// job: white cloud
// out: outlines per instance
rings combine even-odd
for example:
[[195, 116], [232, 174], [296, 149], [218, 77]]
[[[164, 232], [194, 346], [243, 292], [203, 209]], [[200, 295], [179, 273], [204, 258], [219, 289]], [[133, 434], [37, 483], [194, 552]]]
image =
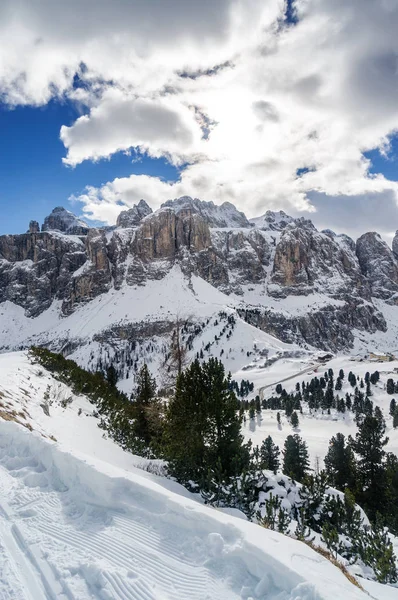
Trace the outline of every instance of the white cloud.
[[[65, 3], [44, 0], [37, 5], [26, 0], [16, 3], [6, 0], [0, 7], [0, 32], [8, 53], [0, 56], [0, 91], [8, 103], [45, 103], [52, 95], [63, 94], [84, 103], [89, 112], [60, 133], [67, 151], [65, 163], [69, 165], [110, 156], [115, 152], [136, 147], [154, 157], [165, 156], [175, 164], [187, 163], [178, 182], [170, 183], [143, 175], [113, 180], [98, 189], [88, 188], [79, 198], [87, 215], [114, 223], [121, 202], [130, 205], [144, 196], [154, 207], [170, 197], [187, 194], [218, 202], [232, 201], [251, 216], [270, 208], [312, 212], [319, 223], [328, 215], [363, 213], [361, 227], [372, 228], [371, 210], [376, 200], [386, 207], [392, 220], [398, 195], [398, 185], [380, 176], [370, 176], [363, 152], [374, 147], [388, 148], [388, 137], [398, 129], [398, 5], [396, 0], [295, 0], [299, 23], [289, 28], [279, 26], [285, 3], [281, 0], [234, 0], [206, 1], [166, 0], [98, 1], [95, 6], [75, 0]], [[77, 69], [86, 86], [84, 90], [71, 90], [71, 81]], [[308, 167], [310, 171], [297, 178], [296, 170]]]
[[198, 143], [203, 133], [195, 119], [194, 111], [183, 105], [173, 98], [144, 99], [129, 95], [116, 88], [108, 88], [101, 98], [100, 104], [92, 109], [89, 116], [82, 116], [70, 127], [62, 126], [60, 136], [69, 154], [64, 162], [70, 165], [75, 165], [85, 160], [106, 157], [119, 150], [127, 150], [133, 146], [154, 157], [168, 156], [177, 163], [181, 162], [181, 157]]

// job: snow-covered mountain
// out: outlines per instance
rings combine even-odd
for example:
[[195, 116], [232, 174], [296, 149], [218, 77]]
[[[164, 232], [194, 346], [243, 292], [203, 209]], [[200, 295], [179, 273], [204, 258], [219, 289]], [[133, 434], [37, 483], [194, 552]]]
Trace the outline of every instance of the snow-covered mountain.
[[[73, 355], [85, 366], [95, 367], [100, 355], [105, 362], [118, 354], [127, 377], [132, 354], [142, 355], [156, 340], [159, 353], [166, 352], [168, 336], [174, 328], [177, 315], [186, 325], [186, 336], [193, 355], [207, 347], [206, 354], [220, 356], [234, 372], [243, 366], [250, 355], [263, 356], [264, 351], [303, 352], [317, 349], [339, 351], [350, 349], [392, 351], [398, 346], [398, 279], [397, 238], [391, 250], [376, 233], [366, 233], [356, 242], [344, 235], [337, 235], [328, 230], [319, 232], [309, 220], [292, 218], [282, 212], [268, 212], [262, 217], [250, 221], [231, 204], [216, 205], [187, 197], [168, 201], [154, 213], [144, 200], [119, 216], [116, 227], [92, 228], [63, 208], [57, 208], [46, 218], [41, 230], [37, 222], [31, 221], [27, 234], [0, 236], [0, 348], [4, 351], [26, 347], [33, 343], [41, 343]], [[227, 318], [233, 314], [234, 326], [227, 337]]]

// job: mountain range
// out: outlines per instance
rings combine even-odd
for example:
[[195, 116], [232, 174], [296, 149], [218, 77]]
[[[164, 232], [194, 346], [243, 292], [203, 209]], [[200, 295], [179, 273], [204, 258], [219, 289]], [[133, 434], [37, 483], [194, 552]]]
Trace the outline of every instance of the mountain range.
[[253, 351], [253, 336], [280, 349], [280, 342], [297, 351], [319, 349], [332, 352], [393, 351], [397, 347], [398, 299], [398, 235], [393, 239], [392, 250], [376, 231], [365, 233], [356, 241], [328, 230], [318, 231], [309, 219], [291, 217], [282, 212], [267, 211], [263, 216], [250, 220], [228, 202], [220, 206], [188, 197], [168, 201], [154, 212], [144, 200], [121, 212], [114, 227], [92, 227], [62, 207], [55, 208], [41, 226], [32, 220], [26, 233], [0, 236], [0, 348], [4, 351], [23, 348], [38, 342], [72, 354], [87, 366], [95, 343], [107, 357], [126, 346], [151, 344], [156, 337], [171, 333], [177, 317], [187, 322], [200, 324], [199, 345], [190, 344], [197, 351], [208, 343], [203, 337], [208, 328], [214, 336], [214, 323], [221, 310], [233, 315], [244, 331], [250, 331], [250, 347], [241, 348], [245, 354]]

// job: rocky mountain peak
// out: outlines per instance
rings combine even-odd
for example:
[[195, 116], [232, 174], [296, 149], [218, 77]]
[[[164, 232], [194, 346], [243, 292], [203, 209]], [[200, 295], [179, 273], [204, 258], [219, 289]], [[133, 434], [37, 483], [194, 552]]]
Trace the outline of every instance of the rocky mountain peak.
[[45, 219], [41, 229], [42, 232], [49, 231], [57, 231], [68, 234], [75, 235], [86, 235], [89, 229], [88, 225], [71, 212], [62, 207], [56, 207]]
[[392, 250], [396, 258], [398, 259], [398, 231], [396, 231], [395, 235], [392, 242]]
[[119, 215], [117, 219], [116, 226], [122, 228], [129, 228], [138, 226], [142, 219], [147, 216], [153, 212], [151, 208], [145, 200], [141, 199], [138, 204], [135, 204], [132, 208], [122, 211]]
[[393, 303], [397, 303], [398, 287], [398, 263], [396, 258], [387, 244], [377, 232], [369, 232], [364, 234], [357, 240], [356, 247], [356, 252], [361, 269], [363, 273], [367, 278], [370, 283], [373, 296]]
[[250, 223], [244, 213], [239, 211], [232, 203], [225, 202], [221, 205], [216, 205], [211, 201], [207, 202], [187, 196], [183, 196], [177, 199], [169, 200], [162, 204], [161, 208], [172, 208], [177, 214], [182, 211], [189, 211], [193, 214], [199, 214], [208, 225], [211, 228], [251, 228]]
[[250, 223], [251, 223], [260, 229], [267, 231], [282, 231], [288, 224], [295, 223], [295, 219], [286, 214], [284, 211], [274, 211], [268, 210], [265, 214], [259, 217], [254, 218], [250, 219]]

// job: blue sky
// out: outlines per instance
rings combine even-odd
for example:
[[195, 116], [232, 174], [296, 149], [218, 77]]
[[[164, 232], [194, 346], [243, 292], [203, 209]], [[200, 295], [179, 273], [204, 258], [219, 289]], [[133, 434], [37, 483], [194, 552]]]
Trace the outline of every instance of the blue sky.
[[[4, 43], [0, 71], [0, 233], [26, 231], [30, 218], [41, 222], [54, 206], [61, 205], [94, 222], [114, 223], [121, 206], [129, 207], [143, 198], [155, 209], [168, 199], [187, 194], [217, 204], [230, 201], [251, 218], [271, 209], [311, 218], [317, 226], [356, 236], [375, 227], [389, 240], [398, 227], [398, 35], [398, 5], [395, 1], [377, 2], [358, 0], [284, 0], [207, 0], [184, 2], [177, 0], [116, 0], [96, 3], [96, 10], [82, 0], [44, 0], [38, 4], [27, 0], [1, 0], [0, 5], [0, 38]], [[390, 138], [392, 147], [387, 158], [378, 151]], [[72, 207], [67, 201], [72, 195], [78, 199]]]
[[96, 162], [86, 161], [73, 168], [63, 164], [62, 159], [66, 154], [65, 147], [59, 138], [60, 126], [72, 124], [80, 115], [72, 102], [52, 101], [44, 107], [18, 107], [12, 110], [0, 102], [0, 204], [2, 215], [0, 222], [0, 234], [11, 233], [21, 233], [27, 230], [30, 219], [38, 220], [40, 224], [55, 206], [63, 206], [73, 212], [81, 213], [81, 205], [67, 201], [71, 195], [79, 195], [87, 185], [100, 186], [117, 177], [126, 177], [132, 174], [146, 174], [170, 180], [177, 180], [180, 172], [163, 158], [154, 159], [142, 154], [138, 155], [133, 152], [132, 156], [119, 152], [115, 154], [109, 159], [103, 159]]

